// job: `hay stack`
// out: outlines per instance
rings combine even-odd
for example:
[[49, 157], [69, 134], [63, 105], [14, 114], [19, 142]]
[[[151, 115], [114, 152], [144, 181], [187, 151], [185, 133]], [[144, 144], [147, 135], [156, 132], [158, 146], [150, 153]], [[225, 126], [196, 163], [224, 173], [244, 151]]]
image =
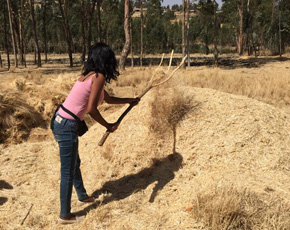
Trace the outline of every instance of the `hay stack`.
[[[133, 187], [137, 191], [142, 190], [145, 207], [134, 210], [133, 212], [147, 213], [147, 208], [152, 211], [153, 207], [146, 205], [155, 189], [151, 180], [160, 181], [165, 184], [169, 183], [155, 198], [159, 205], [168, 205], [173, 213], [181, 215], [180, 210], [189, 206], [196, 205], [202, 195], [212, 196], [219, 189], [233, 188], [228, 194], [236, 194], [236, 190], [241, 191], [237, 194], [242, 194], [245, 189], [255, 197], [259, 197], [258, 202], [276, 202], [271, 212], [263, 213], [264, 219], [251, 226], [251, 228], [266, 226], [271, 227], [271, 222], [279, 223], [279, 210], [282, 204], [290, 200], [289, 181], [289, 167], [285, 167], [285, 159], [289, 159], [290, 149], [289, 118], [286, 114], [274, 107], [245, 97], [231, 95], [212, 90], [187, 87], [182, 87], [177, 90], [171, 89], [164, 90], [158, 89], [149, 93], [133, 111], [129, 113], [117, 131], [111, 135], [102, 149], [91, 143], [93, 139], [96, 144], [101, 134], [98, 124], [90, 130], [81, 143], [84, 152], [94, 157], [90, 159], [87, 174], [90, 181], [100, 178], [97, 182], [97, 186], [108, 192], [112, 191], [113, 196], [132, 199], [131, 195], [123, 195]], [[184, 110], [174, 126], [171, 119], [177, 109]], [[174, 168], [168, 157], [175, 152], [182, 162], [176, 160]], [[163, 210], [159, 210], [161, 214], [168, 218], [172, 215]], [[167, 219], [164, 226], [171, 227], [174, 222]], [[118, 118], [119, 114], [113, 114], [109, 120], [114, 121]], [[101, 165], [100, 169], [95, 171], [89, 170], [97, 165]], [[289, 214], [289, 204], [281, 209]], [[283, 226], [289, 226], [289, 222], [283, 220]], [[142, 177], [139, 172], [147, 174], [149, 169], [149, 175]], [[206, 218], [204, 224], [212, 227]], [[278, 217], [270, 220], [274, 212]], [[178, 99], [181, 94], [186, 100]], [[266, 195], [270, 191], [272, 199]], [[133, 178], [127, 178], [127, 175], [134, 175]], [[105, 184], [100, 181], [112, 181]], [[129, 217], [122, 222], [129, 221]]]
[[0, 130], [0, 143], [7, 142], [19, 143], [28, 138], [30, 132], [33, 128], [41, 126], [41, 127], [45, 127], [44, 121], [39, 113], [38, 113], [29, 105], [23, 100], [23, 94], [18, 93], [9, 91], [4, 93], [0, 95], [0, 115], [1, 119], [0, 124], [1, 129]]
[[[285, 162], [290, 152], [289, 116], [269, 105], [243, 97], [226, 94], [213, 90], [178, 86], [178, 90], [168, 89], [163, 93], [160, 88], [151, 90], [142, 100], [125, 118], [117, 131], [111, 134], [103, 147], [98, 147], [98, 142], [105, 129], [96, 124], [90, 128], [89, 132], [80, 138], [80, 155], [84, 182], [89, 193], [99, 196], [100, 202], [86, 209], [76, 207], [76, 195], [73, 194], [72, 206], [74, 211], [88, 211], [85, 221], [73, 226], [61, 227], [56, 224], [59, 200], [58, 188], [59, 172], [58, 146], [51, 139], [39, 145], [33, 144], [23, 144], [18, 146], [0, 150], [0, 162], [3, 166], [0, 170], [0, 174], [5, 175], [5, 180], [14, 186], [13, 193], [7, 191], [4, 195], [9, 198], [2, 209], [10, 210], [0, 216], [0, 228], [7, 229], [24, 227], [19, 225], [33, 202], [34, 206], [24, 225], [28, 229], [183, 229], [274, 229], [273, 225], [280, 229], [289, 229], [290, 199], [289, 168]], [[106, 118], [111, 122], [116, 121], [125, 107]], [[166, 100], [168, 107], [162, 105]], [[163, 129], [158, 129], [158, 122]], [[183, 99], [177, 97], [181, 94]]]

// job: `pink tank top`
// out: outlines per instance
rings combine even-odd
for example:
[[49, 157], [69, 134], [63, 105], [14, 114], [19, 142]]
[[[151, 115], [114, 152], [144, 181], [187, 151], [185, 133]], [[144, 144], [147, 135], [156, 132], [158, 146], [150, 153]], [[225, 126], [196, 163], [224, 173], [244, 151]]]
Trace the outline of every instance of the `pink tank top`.
[[[90, 95], [91, 89], [92, 79], [95, 75], [94, 74], [91, 78], [85, 81], [76, 81], [76, 82], [73, 87], [68, 96], [63, 104], [64, 107], [73, 113], [81, 119], [79, 120], [83, 120], [86, 113], [87, 113], [87, 109], [88, 101]], [[59, 107], [58, 113], [63, 117], [69, 119], [74, 119], [72, 116], [68, 114], [60, 108]], [[98, 104], [100, 104], [104, 99], [104, 89], [102, 89]]]

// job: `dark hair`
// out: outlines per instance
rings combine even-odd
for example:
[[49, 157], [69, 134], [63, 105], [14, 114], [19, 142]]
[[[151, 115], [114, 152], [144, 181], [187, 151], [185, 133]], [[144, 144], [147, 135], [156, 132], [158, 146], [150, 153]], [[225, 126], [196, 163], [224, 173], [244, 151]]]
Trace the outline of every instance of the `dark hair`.
[[109, 46], [104, 43], [97, 43], [90, 47], [88, 54], [88, 58], [84, 65], [84, 72], [81, 74], [86, 75], [92, 71], [98, 73], [100, 73], [104, 75], [106, 79], [106, 82], [110, 83], [111, 79], [116, 80], [119, 75], [119, 73], [117, 69], [118, 67], [117, 61], [115, 55], [113, 51]]

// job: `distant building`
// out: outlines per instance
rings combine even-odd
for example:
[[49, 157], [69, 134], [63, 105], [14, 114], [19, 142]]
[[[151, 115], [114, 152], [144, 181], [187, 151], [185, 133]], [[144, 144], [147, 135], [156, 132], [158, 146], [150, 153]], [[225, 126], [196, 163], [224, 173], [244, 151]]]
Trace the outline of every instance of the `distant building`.
[[[178, 22], [183, 20], [183, 12], [181, 11], [175, 11], [174, 14], [176, 18], [177, 19], [173, 20]], [[194, 17], [198, 14], [193, 10], [190, 10], [189, 13], [189, 17]]]
[[[135, 7], [134, 6], [133, 11], [132, 18], [140, 18], [141, 16], [141, 8]], [[145, 15], [147, 11], [147, 8], [142, 8], [143, 15]]]

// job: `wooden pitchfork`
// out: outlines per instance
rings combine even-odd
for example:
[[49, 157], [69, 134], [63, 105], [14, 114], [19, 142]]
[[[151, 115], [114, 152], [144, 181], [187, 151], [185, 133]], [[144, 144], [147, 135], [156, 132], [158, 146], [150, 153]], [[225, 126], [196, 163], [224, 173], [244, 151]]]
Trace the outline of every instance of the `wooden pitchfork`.
[[[169, 66], [167, 72], [164, 76], [155, 76], [153, 73], [153, 75], [149, 82], [149, 86], [137, 97], [141, 99], [150, 89], [151, 89], [167, 82], [174, 74], [184, 63], [186, 58], [186, 56], [183, 58], [181, 62], [170, 74], [168, 73], [170, 69], [172, 61], [173, 56], [173, 52], [172, 50]], [[130, 104], [128, 107], [118, 119], [116, 123], [116, 124], [120, 124], [123, 119], [127, 114], [134, 106], [135, 105]], [[110, 130], [107, 130], [97, 145], [102, 146], [110, 134], [111, 133]], [[159, 67], [160, 67], [163, 61], [164, 55], [165, 54], [163, 54]]]

